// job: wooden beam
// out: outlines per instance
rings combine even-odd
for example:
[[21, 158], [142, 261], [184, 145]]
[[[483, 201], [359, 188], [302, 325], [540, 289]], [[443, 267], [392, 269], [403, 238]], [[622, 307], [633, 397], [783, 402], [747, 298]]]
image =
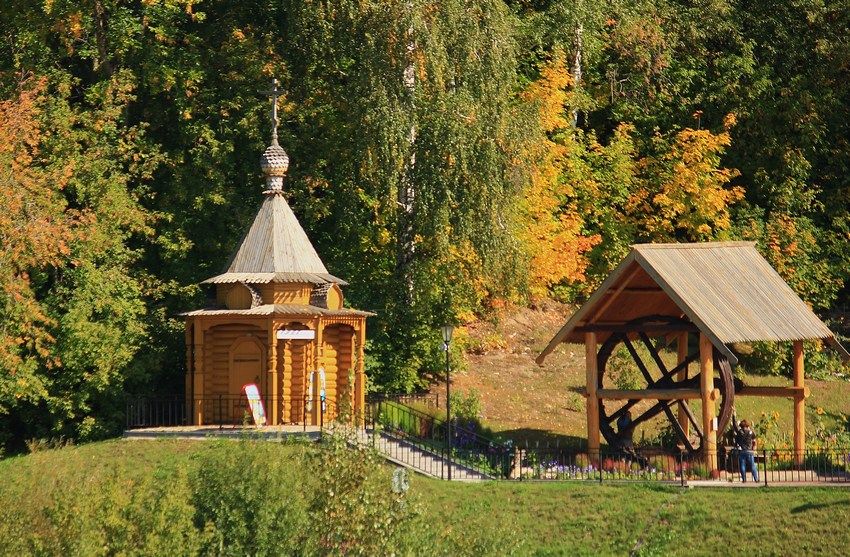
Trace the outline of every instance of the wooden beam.
[[605, 295], [612, 295], [616, 292], [624, 293], [629, 294], [653, 294], [664, 293], [663, 289], [656, 287], [628, 287], [623, 289], [620, 291], [607, 291]]
[[[596, 395], [598, 399], [615, 400], [642, 400], [646, 399], [655, 400], [685, 400], [700, 399], [702, 396], [702, 389], [672, 388], [670, 389], [652, 389], [634, 390], [612, 389], [598, 389]], [[720, 394], [719, 389], [712, 389], [709, 394], [710, 400], [717, 400]]]
[[787, 398], [796, 399], [800, 398], [804, 399], [811, 395], [809, 388], [804, 386], [800, 387], [794, 386], [745, 386], [736, 392], [736, 396], [753, 396], [766, 397]]
[[601, 307], [594, 312], [594, 316], [601, 316], [608, 308], [619, 296], [627, 286], [631, 279], [637, 274], [641, 267], [637, 265], [624, 279], [620, 286], [602, 303]]
[[358, 417], [358, 425], [365, 426], [365, 402], [366, 382], [364, 362], [364, 350], [366, 339], [366, 321], [364, 317], [355, 333], [356, 337], [355, 352], [357, 360], [355, 375], [354, 402], [353, 409], [354, 414]]
[[185, 325], [186, 368], [185, 385], [185, 408], [186, 416], [192, 417], [193, 413], [193, 401], [194, 358], [193, 354], [194, 350], [192, 319], [187, 317]]
[[[677, 337], [677, 362], [680, 366], [687, 360], [688, 352], [688, 333], [680, 333]], [[677, 415], [679, 424], [687, 437], [689, 434], [689, 420], [686, 408], [688, 402], [682, 402], [679, 406]], [[688, 379], [688, 366], [685, 364], [681, 371], [679, 371], [676, 378], [677, 382], [682, 382]]]
[[575, 330], [582, 333], [593, 332], [611, 332], [634, 333], [640, 332], [661, 334], [668, 333], [691, 332], [697, 332], [700, 330], [694, 325], [628, 325], [624, 323], [592, 323], [576, 328]]
[[597, 394], [598, 380], [597, 357], [597, 339], [596, 334], [588, 331], [585, 335], [586, 363], [586, 387], [587, 397], [586, 402], [588, 437], [588, 448], [591, 458], [599, 459], [600, 441], [599, 406]]
[[203, 411], [203, 400], [206, 394], [204, 390], [204, 377], [205, 373], [204, 364], [204, 332], [203, 321], [200, 319], [196, 319], [194, 325], [193, 333], [194, 337], [193, 341], [194, 345], [194, 373], [193, 398], [194, 410], [192, 414], [192, 425], [203, 425], [204, 418]]
[[703, 453], [707, 470], [714, 477], [717, 470], [717, 455], [715, 419], [715, 404], [710, 392], [714, 390], [713, 383], [714, 379], [713, 358], [714, 347], [709, 337], [705, 333], [700, 333], [700, 388], [702, 395], [702, 421], [704, 436], [702, 442]]
[[270, 318], [267, 323], [268, 333], [268, 352], [267, 373], [266, 373], [268, 384], [266, 394], [269, 395], [269, 406], [266, 410], [268, 414], [269, 425], [278, 425], [282, 423], [282, 402], [280, 394], [280, 379], [278, 373], [278, 350], [277, 352], [278, 341], [276, 333], [276, 324], [274, 319]]
[[[805, 447], [805, 396], [797, 396], [794, 400], [794, 439], [795, 463], [800, 466], [803, 462]], [[805, 395], [804, 372], [804, 355], [803, 342], [800, 340], [793, 342], [793, 378], [794, 388], [803, 390]]]

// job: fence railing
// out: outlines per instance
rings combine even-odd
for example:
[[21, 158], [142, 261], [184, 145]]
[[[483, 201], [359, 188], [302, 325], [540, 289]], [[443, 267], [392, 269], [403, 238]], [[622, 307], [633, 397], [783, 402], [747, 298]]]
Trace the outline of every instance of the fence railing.
[[[766, 485], [788, 483], [850, 483], [850, 448], [827, 448], [825, 449], [808, 449], [801, 451], [790, 449], [764, 449], [755, 451], [753, 456], [758, 472], [759, 482]], [[741, 462], [738, 452], [733, 450], [726, 457], [723, 468], [727, 479], [731, 482], [743, 481], [740, 468]], [[752, 471], [745, 457], [744, 463], [747, 473], [745, 478], [749, 481], [755, 481]]]
[[[125, 406], [126, 428], [131, 429], [155, 427], [171, 427], [195, 425], [234, 426], [253, 424], [253, 418], [246, 395], [224, 394], [190, 398], [178, 396], [154, 397], [128, 397]], [[323, 401], [306, 397], [278, 397], [262, 396], [262, 400], [268, 424], [273, 414], [271, 409], [275, 407], [279, 424], [323, 426], [337, 417], [338, 411], [336, 401], [328, 399]]]
[[[372, 397], [365, 409], [365, 426], [375, 429], [396, 442], [382, 447], [382, 452], [437, 477], [447, 477], [447, 463], [495, 479], [552, 481], [582, 480], [599, 481], [657, 481], [683, 484], [700, 480], [717, 480], [733, 483], [742, 482], [738, 452], [720, 447], [717, 470], [711, 472], [702, 455], [643, 447], [626, 450], [614, 450], [603, 446], [598, 453], [591, 453], [585, 445], [532, 444], [516, 445], [491, 439], [453, 422], [451, 429], [451, 456], [448, 449], [447, 425], [445, 420], [407, 405], [402, 400]], [[216, 395], [191, 399], [179, 396], [163, 397], [128, 397], [126, 404], [126, 429], [192, 425], [200, 414], [203, 425], [226, 426], [250, 425], [254, 422], [245, 395]], [[834, 448], [798, 451], [792, 449], [763, 449], [756, 451], [753, 459], [759, 483], [767, 486], [794, 483], [850, 483], [850, 448]], [[340, 416], [335, 400], [311, 400], [306, 397], [285, 398], [262, 396], [267, 418], [271, 419], [271, 407], [276, 406], [279, 423], [324, 428]], [[747, 469], [746, 481], [756, 481], [752, 469]]]
[[[449, 465], [464, 468], [489, 477], [505, 477], [511, 456], [510, 447], [453, 423], [447, 432], [447, 422], [440, 418], [421, 411], [394, 400], [377, 399], [367, 404], [366, 426], [379, 429], [382, 434], [397, 441], [396, 445], [384, 447], [384, 451], [397, 451], [400, 455], [388, 454], [392, 459], [397, 456], [412, 457], [423, 464], [423, 472], [447, 478]], [[451, 452], [449, 446], [448, 431], [451, 431]]]
[[[605, 448], [594, 454], [586, 450], [578, 451], [571, 448], [538, 447], [516, 448], [509, 478], [525, 480], [658, 481], [685, 485], [690, 481], [711, 480], [737, 483], [742, 482], [739, 454], [733, 450], [722, 453], [718, 461], [718, 469], [712, 472], [703, 455], [684, 452], [669, 452], [658, 449], [613, 450]], [[798, 452], [791, 449], [768, 449], [756, 451], [753, 460], [757, 471], [754, 475], [748, 459], [744, 459], [747, 481], [768, 485], [795, 483], [850, 483], [850, 449], [831, 448]]]
[[410, 406], [415, 404], [437, 408], [440, 408], [441, 398], [439, 393], [424, 393], [414, 394], [392, 393], [375, 393], [367, 396], [367, 403], [373, 403], [383, 401], [391, 401], [398, 402], [405, 405]]

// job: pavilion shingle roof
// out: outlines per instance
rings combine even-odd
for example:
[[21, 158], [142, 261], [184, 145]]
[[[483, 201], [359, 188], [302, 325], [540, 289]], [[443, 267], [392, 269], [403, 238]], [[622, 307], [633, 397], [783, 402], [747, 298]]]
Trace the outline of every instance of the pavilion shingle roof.
[[724, 345], [733, 343], [759, 341], [790, 341], [808, 339], [826, 339], [844, 355], [849, 356], [828, 328], [785, 282], [750, 242], [709, 242], [694, 244], [643, 244], [632, 246], [632, 250], [593, 295], [567, 322], [538, 357], [540, 363], [560, 342], [583, 342], [583, 326], [621, 323], [646, 315], [667, 315], [687, 318], [712, 340], [715, 346], [735, 359]]
[[205, 280], [204, 283], [233, 283], [237, 282], [256, 283], [283, 282], [302, 282], [316, 284], [331, 283], [346, 284], [344, 280], [329, 274], [327, 270], [287, 202], [281, 193], [266, 196], [250, 228], [243, 238], [238, 248], [230, 260], [224, 273]]
[[249, 309], [229, 309], [217, 307], [195, 310], [182, 313], [180, 315], [186, 317], [211, 316], [221, 316], [225, 315], [240, 316], [295, 315], [301, 316], [348, 317], [372, 316], [376, 314], [370, 312], [345, 308], [336, 310], [309, 305], [293, 304], [265, 304]]

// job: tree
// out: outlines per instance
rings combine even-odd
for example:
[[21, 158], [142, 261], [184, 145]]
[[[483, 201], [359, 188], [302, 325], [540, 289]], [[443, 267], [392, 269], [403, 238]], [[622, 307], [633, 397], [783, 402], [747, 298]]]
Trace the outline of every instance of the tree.
[[587, 236], [583, 234], [584, 222], [575, 202], [574, 176], [566, 176], [576, 169], [568, 166], [568, 161], [583, 146], [574, 136], [572, 123], [565, 117], [572, 80], [566, 68], [562, 51], [555, 50], [552, 61], [541, 68], [540, 77], [523, 93], [523, 98], [538, 107], [542, 137], [529, 145], [529, 157], [532, 162], [529, 184], [526, 188], [522, 205], [524, 226], [520, 231], [520, 237], [530, 256], [529, 269], [529, 284], [531, 296], [539, 298], [549, 295], [551, 287], [563, 282], [574, 284], [584, 282], [587, 264], [586, 252], [601, 240], [599, 235]]

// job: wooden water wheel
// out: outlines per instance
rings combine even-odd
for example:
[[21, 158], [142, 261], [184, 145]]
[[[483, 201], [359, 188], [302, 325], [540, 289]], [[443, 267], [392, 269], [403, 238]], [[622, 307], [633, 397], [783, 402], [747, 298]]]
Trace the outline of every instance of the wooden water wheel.
[[[649, 333], [663, 331], [666, 335], [674, 332], [685, 333], [695, 330], [693, 324], [683, 319], [666, 316], [649, 316], [630, 321], [621, 330], [613, 332], [600, 348], [597, 355], [598, 373], [598, 388], [601, 389], [608, 362], [617, 347], [622, 344], [626, 347], [646, 384], [641, 398], [628, 399], [623, 406], [609, 413], [606, 409], [606, 400], [599, 398], [599, 412], [600, 430], [610, 446], [622, 446], [626, 436], [630, 436], [635, 427], [662, 413], [666, 415], [681, 444], [691, 453], [700, 451], [704, 437], [701, 423], [684, 400], [672, 400], [656, 399], [654, 404], [632, 419], [625, 432], [615, 431], [613, 425], [619, 418], [642, 400], [653, 400], [652, 390], [689, 389], [698, 389], [700, 385], [700, 371], [686, 377], [680, 377], [680, 373], [691, 364], [699, 361], [699, 352], [689, 353], [680, 364], [668, 369], [650, 338]], [[719, 374], [713, 378], [714, 388], [720, 391], [717, 407], [717, 432], [724, 432], [731, 417], [735, 391], [731, 366], [727, 358], [714, 349], [714, 368]], [[686, 434], [673, 410], [676, 406], [682, 408], [689, 422], [691, 431], [696, 438], [696, 443]], [[651, 363], [643, 362], [635, 346], [636, 341], [641, 342], [649, 352]]]

